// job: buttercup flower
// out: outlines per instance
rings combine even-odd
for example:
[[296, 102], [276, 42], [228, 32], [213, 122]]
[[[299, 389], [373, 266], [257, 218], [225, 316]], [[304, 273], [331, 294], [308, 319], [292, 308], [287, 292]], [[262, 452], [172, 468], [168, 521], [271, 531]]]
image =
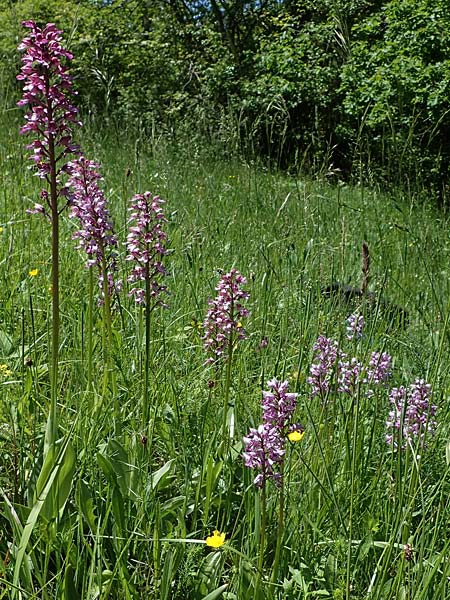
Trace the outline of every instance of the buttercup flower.
[[302, 440], [305, 434], [305, 429], [302, 424], [297, 423], [299, 424], [294, 424], [289, 427], [288, 439], [292, 442], [297, 442]]
[[36, 268], [29, 271], [29, 276], [33, 277], [37, 276], [38, 272], [39, 272], [38, 268]]
[[213, 548], [218, 548], [222, 546], [224, 544], [226, 535], [225, 533], [221, 533], [217, 530], [213, 530], [213, 535], [206, 538], [206, 545]]
[[4, 377], [8, 377], [12, 375], [13, 373], [6, 364], [1, 364], [0, 367], [0, 375]]

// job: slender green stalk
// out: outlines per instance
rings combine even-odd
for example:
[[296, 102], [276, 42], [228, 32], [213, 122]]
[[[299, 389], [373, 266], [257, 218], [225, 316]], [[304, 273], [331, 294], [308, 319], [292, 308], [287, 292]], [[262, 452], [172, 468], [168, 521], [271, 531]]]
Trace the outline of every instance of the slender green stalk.
[[256, 577], [255, 586], [254, 600], [258, 600], [260, 591], [261, 579], [263, 571], [266, 539], [267, 515], [267, 508], [266, 487], [264, 483], [261, 492], [261, 524], [259, 544], [259, 552], [257, 568], [257, 573]]
[[150, 346], [151, 324], [151, 309], [150, 305], [151, 295], [151, 284], [148, 264], [146, 264], [145, 269], [146, 270], [145, 277], [145, 346], [144, 379], [144, 383], [142, 403], [142, 417], [145, 428], [149, 422], [149, 380], [150, 358]]
[[284, 534], [285, 510], [285, 492], [284, 469], [284, 463], [282, 463], [280, 467], [281, 485], [279, 495], [278, 520], [277, 537], [276, 548], [272, 572], [272, 582], [276, 582], [278, 578], [279, 567], [282, 550]]
[[[52, 446], [56, 442], [58, 435], [58, 424], [57, 415], [59, 354], [60, 313], [59, 304], [59, 222], [58, 199], [57, 180], [55, 150], [53, 137], [49, 135], [48, 142], [48, 147], [50, 171], [50, 194], [52, 237], [52, 267], [51, 276], [52, 298], [52, 329], [51, 362], [50, 392], [51, 398], [47, 438], [46, 442], [48, 446]], [[48, 119], [50, 123], [53, 119], [51, 103], [48, 104]], [[46, 85], [48, 90], [49, 83], [47, 78]]]
[[109, 385], [111, 381], [111, 390], [114, 398], [116, 398], [117, 390], [115, 372], [112, 367], [111, 359], [113, 348], [112, 318], [111, 311], [111, 303], [110, 292], [108, 284], [108, 271], [104, 249], [104, 248], [101, 249], [102, 257], [102, 265], [101, 265], [103, 280], [102, 284], [103, 294], [103, 317], [104, 321], [103, 332], [103, 349], [105, 366], [104, 364], [103, 396], [107, 396]]
[[[234, 343], [233, 339], [233, 335], [231, 334], [229, 342], [227, 359], [225, 377], [224, 399], [223, 404], [222, 434], [222, 440], [229, 440], [229, 435], [227, 435], [227, 418], [229, 402], [231, 386], [232, 369], [233, 357], [233, 347]], [[225, 443], [228, 445], [228, 442]]]
[[88, 304], [87, 333], [87, 389], [92, 391], [93, 379], [93, 316], [94, 294], [94, 278], [92, 269], [89, 269]]

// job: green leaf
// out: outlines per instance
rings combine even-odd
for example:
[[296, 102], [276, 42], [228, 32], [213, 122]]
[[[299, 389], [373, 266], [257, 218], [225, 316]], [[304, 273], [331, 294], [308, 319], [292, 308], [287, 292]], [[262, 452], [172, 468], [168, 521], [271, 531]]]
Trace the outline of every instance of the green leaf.
[[170, 459], [159, 469], [153, 473], [150, 479], [150, 490], [155, 491], [159, 489], [164, 489], [164, 487], [167, 487], [168, 481], [168, 475], [174, 463], [175, 459]]
[[77, 494], [77, 503], [80, 509], [82, 514], [88, 525], [92, 533], [95, 534], [97, 530], [96, 521], [92, 496], [91, 492], [89, 488], [83, 480], [80, 480], [78, 485]]
[[[14, 534], [14, 538], [18, 540], [22, 537], [23, 531], [23, 526], [13, 504], [9, 500], [4, 491], [0, 487], [0, 492], [4, 499], [3, 508], [2, 513], [7, 517]], [[28, 590], [33, 590], [33, 581], [30, 566], [30, 561], [28, 556], [25, 552], [22, 567], [22, 572], [24, 583], [27, 587]]]
[[74, 580], [74, 574], [73, 569], [71, 565], [67, 565], [64, 576], [63, 593], [63, 600], [80, 600], [80, 597], [75, 587]]
[[136, 467], [130, 460], [126, 450], [120, 443], [115, 440], [111, 440], [97, 455], [98, 461], [105, 475], [112, 485], [118, 485], [121, 493], [123, 497], [135, 500], [137, 497], [137, 492], [135, 488], [135, 479]]
[[11, 336], [4, 331], [0, 329], [0, 355], [2, 355], [6, 356], [10, 355], [14, 348], [14, 344], [12, 339]]
[[64, 444], [64, 451], [63, 455], [56, 455], [58, 448], [62, 446], [63, 440], [58, 440], [55, 444], [54, 451], [49, 451], [45, 457], [41, 472], [38, 478], [34, 495], [34, 502], [41, 496], [50, 475], [56, 464], [56, 456], [58, 456], [58, 471], [52, 487], [51, 494], [48, 494], [43, 505], [40, 514], [47, 522], [62, 516], [66, 502], [70, 492], [75, 466], [76, 455], [70, 440]]
[[228, 584], [223, 584], [223, 585], [206, 595], [202, 600], [215, 600], [215, 599], [220, 597], [226, 589], [228, 586]]
[[43, 486], [32, 508], [22, 533], [19, 545], [14, 569], [13, 582], [12, 599], [16, 598], [16, 593], [23, 562], [31, 535], [48, 496], [55, 491], [58, 499], [59, 497], [58, 490], [54, 490], [53, 488], [58, 478], [61, 468], [65, 460], [67, 449], [70, 443], [69, 436], [63, 443], [59, 443], [59, 452], [56, 444], [51, 446], [44, 462], [46, 462], [49, 454], [52, 456], [52, 461], [53, 465], [50, 469], [46, 467], [46, 479], [41, 481]]

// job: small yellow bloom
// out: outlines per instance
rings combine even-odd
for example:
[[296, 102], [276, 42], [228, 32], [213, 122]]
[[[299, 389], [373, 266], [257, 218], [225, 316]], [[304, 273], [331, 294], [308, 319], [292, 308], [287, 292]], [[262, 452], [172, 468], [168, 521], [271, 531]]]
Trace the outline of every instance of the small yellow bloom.
[[0, 227], [0, 234], [4, 233], [3, 232], [3, 227]]
[[12, 375], [13, 374], [6, 364], [1, 364], [0, 367], [0, 373], [3, 377], [7, 377]]
[[221, 533], [217, 530], [214, 530], [213, 535], [209, 537], [206, 538], [206, 545], [213, 548], [218, 548], [220, 547], [224, 544], [225, 540], [225, 533]]
[[302, 431], [297, 430], [290, 432], [288, 435], [288, 439], [292, 442], [297, 442], [302, 440], [305, 434], [305, 431]]
[[39, 271], [38, 268], [36, 268], [29, 271], [29, 276], [34, 277], [37, 275]]
[[236, 328], [238, 329], [242, 328], [242, 324], [239, 320], [239, 322], [237, 322]]

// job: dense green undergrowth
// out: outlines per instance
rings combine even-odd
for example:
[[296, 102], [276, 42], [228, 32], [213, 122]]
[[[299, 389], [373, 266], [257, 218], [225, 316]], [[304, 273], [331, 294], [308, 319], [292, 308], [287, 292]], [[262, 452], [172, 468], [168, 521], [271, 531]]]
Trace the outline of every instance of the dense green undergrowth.
[[[105, 190], [119, 240], [125, 241], [129, 198], [148, 189], [164, 198], [171, 252], [167, 259], [168, 308], [154, 311], [152, 321], [149, 422], [142, 420], [141, 404], [144, 352], [144, 316], [124, 291], [116, 300], [113, 316], [115, 389], [105, 391], [101, 308], [95, 308], [92, 349], [88, 343], [89, 276], [72, 240], [74, 224], [64, 215], [61, 222], [61, 337], [58, 403], [61, 464], [43, 470], [45, 426], [49, 408], [50, 255], [49, 225], [42, 217], [25, 213], [39, 196], [39, 182], [30, 173], [14, 112], [3, 112], [0, 137], [0, 365], [0, 496], [0, 598], [159, 598], [163, 599], [330, 598], [443, 600], [449, 597], [448, 378], [448, 318], [450, 238], [447, 217], [422, 197], [380, 194], [377, 190], [290, 177], [245, 163], [216, 161], [212, 150], [151, 143], [122, 132], [101, 129], [83, 132], [85, 154], [101, 162]], [[268, 481], [265, 512], [261, 492], [252, 484], [255, 474], [242, 462], [243, 436], [261, 421], [261, 392], [273, 377], [286, 381], [299, 396], [296, 417], [305, 427], [304, 439], [287, 447], [284, 534], [279, 562], [274, 572], [280, 491]], [[248, 338], [235, 346], [229, 390], [225, 371], [205, 365], [202, 322], [219, 277], [234, 266], [247, 278]], [[379, 386], [370, 397], [360, 385], [349, 395], [330, 392], [325, 402], [312, 395], [308, 379], [315, 340], [322, 334], [338, 341], [348, 354], [365, 362], [374, 350], [388, 352], [393, 360], [389, 387]], [[393, 450], [385, 440], [390, 388], [413, 383], [418, 378], [432, 384], [437, 426], [425, 449]], [[360, 286], [362, 241], [368, 242], [371, 259], [369, 288], [386, 303], [351, 307], [324, 297], [319, 290], [334, 281]], [[362, 310], [366, 320], [366, 334], [357, 342], [345, 338], [345, 321], [350, 311]], [[214, 550], [203, 542], [216, 529], [226, 534], [225, 544]], [[126, 280], [125, 252], [121, 244], [118, 258], [120, 275]], [[87, 386], [87, 361], [94, 361], [94, 383]], [[266, 513], [266, 545], [261, 548], [262, 512]], [[396, 319], [394, 306], [407, 310], [407, 319]]]
[[384, 0], [379, 2], [330, 0], [228, 0], [199, 2], [122, 0], [99, 2], [95, 0], [1, 0], [0, 5], [0, 51], [2, 80], [12, 86], [18, 69], [17, 46], [23, 34], [21, 20], [33, 19], [41, 25], [52, 21], [65, 31], [65, 38], [74, 57], [72, 72], [85, 112], [104, 119], [132, 120], [149, 136], [158, 132], [198, 144], [220, 144], [227, 155], [264, 158], [272, 164], [314, 173], [336, 172], [348, 180], [417, 189], [430, 188], [445, 202], [448, 196], [450, 107], [449, 102], [450, 76], [450, 24], [446, 0]]

